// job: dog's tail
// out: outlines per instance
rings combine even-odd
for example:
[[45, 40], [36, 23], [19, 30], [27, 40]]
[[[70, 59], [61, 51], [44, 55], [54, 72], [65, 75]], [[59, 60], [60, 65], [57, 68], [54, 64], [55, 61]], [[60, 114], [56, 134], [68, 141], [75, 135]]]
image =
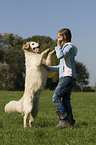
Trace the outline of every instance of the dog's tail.
[[22, 98], [18, 101], [11, 101], [7, 104], [6, 104], [5, 108], [5, 112], [9, 113], [14, 112], [24, 113], [23, 112], [23, 98]]

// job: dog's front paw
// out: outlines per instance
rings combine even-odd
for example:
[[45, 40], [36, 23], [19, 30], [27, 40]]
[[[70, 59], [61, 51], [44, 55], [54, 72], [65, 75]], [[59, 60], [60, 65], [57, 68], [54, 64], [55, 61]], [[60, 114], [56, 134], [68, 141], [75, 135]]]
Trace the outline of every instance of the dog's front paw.
[[50, 51], [49, 47], [48, 49], [47, 49], [40, 54], [43, 55]]
[[52, 51], [47, 55], [52, 55], [55, 51], [54, 49], [53, 51]]

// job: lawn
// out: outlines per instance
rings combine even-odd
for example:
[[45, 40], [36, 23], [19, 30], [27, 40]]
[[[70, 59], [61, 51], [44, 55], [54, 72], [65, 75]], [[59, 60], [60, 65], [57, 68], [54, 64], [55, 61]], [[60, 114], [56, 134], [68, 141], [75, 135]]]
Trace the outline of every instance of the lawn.
[[[71, 100], [73, 111], [74, 118], [76, 119], [76, 123], [75, 123], [74, 127], [68, 127], [64, 129], [59, 129], [55, 127], [58, 123], [58, 119], [56, 113], [56, 109], [52, 101], [52, 96], [54, 92], [50, 91], [46, 90], [48, 91], [43, 91], [40, 98], [40, 109], [39, 113], [36, 118], [32, 127], [24, 128], [23, 127], [23, 117], [21, 114], [17, 113], [8, 114], [4, 112], [4, 108], [5, 104], [9, 102], [11, 100], [19, 100], [24, 92], [8, 91], [0, 91], [0, 145], [96, 145], [96, 93], [75, 93], [73, 92], [71, 96]], [[28, 119], [27, 122], [28, 124]]]

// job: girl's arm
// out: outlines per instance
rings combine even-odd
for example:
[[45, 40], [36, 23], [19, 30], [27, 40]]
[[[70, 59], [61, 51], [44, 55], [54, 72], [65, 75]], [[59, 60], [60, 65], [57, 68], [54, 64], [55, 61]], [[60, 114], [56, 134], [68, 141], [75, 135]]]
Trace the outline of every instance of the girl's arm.
[[71, 53], [72, 46], [71, 45], [67, 45], [67, 46], [63, 48], [60, 46], [55, 47], [57, 58], [60, 59], [67, 56]]
[[42, 65], [48, 70], [46, 71], [59, 71], [59, 65], [57, 66], [49, 66], [43, 63]]

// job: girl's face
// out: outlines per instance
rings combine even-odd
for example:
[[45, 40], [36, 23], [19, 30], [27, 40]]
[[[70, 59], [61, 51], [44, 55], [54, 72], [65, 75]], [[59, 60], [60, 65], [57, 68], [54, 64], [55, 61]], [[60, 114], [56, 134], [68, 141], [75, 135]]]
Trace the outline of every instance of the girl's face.
[[59, 33], [56, 35], [58, 36], [58, 40], [61, 41], [61, 45], [63, 45], [67, 43], [65, 34], [64, 36], [59, 35], [61, 34]]

